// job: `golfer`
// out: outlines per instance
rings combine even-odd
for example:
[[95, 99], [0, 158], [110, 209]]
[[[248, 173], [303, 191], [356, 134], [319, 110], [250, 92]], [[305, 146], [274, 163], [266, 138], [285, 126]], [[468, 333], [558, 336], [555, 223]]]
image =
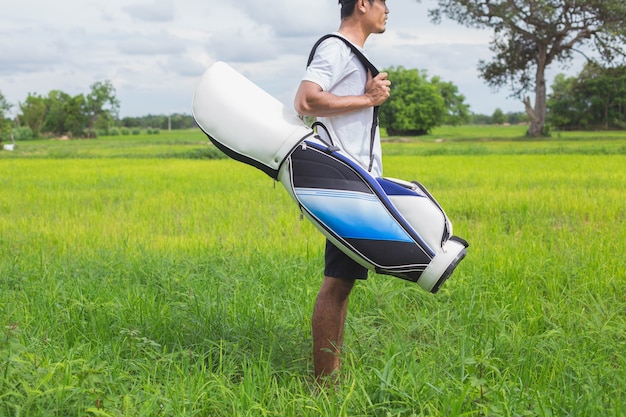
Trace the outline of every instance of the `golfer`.
[[[373, 77], [348, 46], [340, 39], [330, 37], [318, 45], [298, 89], [294, 102], [295, 109], [300, 115], [313, 117], [326, 126], [334, 144], [351, 157], [365, 169], [369, 169], [374, 177], [382, 177], [382, 161], [379, 131], [377, 127], [372, 141], [373, 108], [382, 104], [390, 95], [390, 83], [385, 72]], [[318, 381], [325, 382], [327, 376], [335, 377], [340, 368], [340, 351], [349, 296], [356, 279], [367, 279], [368, 270], [351, 259], [326, 240], [324, 278], [317, 297], [312, 317], [313, 348], [315, 375]], [[341, 21], [336, 34], [346, 39], [365, 55], [364, 45], [370, 34], [384, 33], [389, 10], [385, 0], [339, 0]], [[317, 133], [329, 143], [327, 133], [321, 128]]]

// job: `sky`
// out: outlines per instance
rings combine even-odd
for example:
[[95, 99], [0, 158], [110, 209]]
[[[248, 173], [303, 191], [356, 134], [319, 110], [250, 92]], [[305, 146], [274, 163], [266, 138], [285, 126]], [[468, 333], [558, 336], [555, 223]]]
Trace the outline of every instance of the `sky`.
[[[195, 87], [202, 74], [215, 61], [225, 61], [287, 106], [292, 106], [293, 97], [303, 73], [310, 47], [322, 35], [337, 30], [339, 23], [339, 7], [336, 0], [68, 0], [54, 2], [41, 0], [0, 0], [0, 91], [16, 112], [29, 93], [46, 96], [51, 90], [60, 90], [70, 95], [87, 94], [95, 82], [109, 80], [113, 85], [120, 103], [120, 117], [178, 113], [191, 114], [191, 101]], [[450, 20], [437, 25], [430, 22], [427, 11], [436, 6], [435, 0], [386, 0], [390, 11], [386, 33], [370, 36], [366, 44], [367, 55], [378, 68], [399, 67], [416, 68], [455, 84], [474, 113], [491, 114], [497, 107], [506, 112], [523, 111], [523, 105], [505, 88], [494, 92], [479, 76], [477, 66], [480, 59], [489, 60], [491, 56], [488, 46], [492, 31], [466, 28]], [[560, 71], [574, 76], [583, 66], [575, 62], [568, 68], [550, 68], [547, 82]]]

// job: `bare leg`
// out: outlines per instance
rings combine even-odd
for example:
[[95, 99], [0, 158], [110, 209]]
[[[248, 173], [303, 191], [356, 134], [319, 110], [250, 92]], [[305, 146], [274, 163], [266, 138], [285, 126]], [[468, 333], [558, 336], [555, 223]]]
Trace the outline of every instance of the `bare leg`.
[[339, 356], [341, 347], [349, 295], [354, 284], [354, 280], [325, 277], [318, 294], [312, 317], [312, 325], [315, 375], [318, 380], [340, 369], [340, 360]]

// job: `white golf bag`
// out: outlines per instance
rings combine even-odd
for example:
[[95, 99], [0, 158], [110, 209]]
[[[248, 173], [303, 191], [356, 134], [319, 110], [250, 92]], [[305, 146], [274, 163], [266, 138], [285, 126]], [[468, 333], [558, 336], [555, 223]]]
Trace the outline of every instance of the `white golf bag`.
[[421, 184], [388, 178], [376, 178], [340, 150], [322, 142], [312, 129], [305, 125], [296, 114], [225, 63], [217, 62], [206, 71], [196, 88], [193, 100], [193, 115], [197, 123], [215, 145], [230, 157], [258, 168], [282, 184], [309, 220], [335, 245], [358, 263], [373, 271], [416, 282], [425, 290], [435, 294], [466, 254], [467, 242], [452, 235], [452, 225], [442, 208]]

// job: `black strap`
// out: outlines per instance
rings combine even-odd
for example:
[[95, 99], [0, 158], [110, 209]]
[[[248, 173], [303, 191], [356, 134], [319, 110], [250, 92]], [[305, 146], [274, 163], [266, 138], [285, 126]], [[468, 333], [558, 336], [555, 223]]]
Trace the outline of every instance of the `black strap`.
[[342, 40], [352, 51], [357, 57], [367, 70], [368, 68], [372, 74], [372, 78], [379, 74], [378, 70], [357, 47], [345, 38], [341, 36], [334, 34], [327, 34], [320, 38], [314, 45], [310, 53], [307, 63], [307, 67], [310, 65], [314, 57], [317, 47], [325, 40], [333, 37]]
[[[372, 75], [372, 77], [376, 77], [379, 73], [378, 69], [374, 66], [356, 46], [343, 37], [335, 34], [327, 34], [320, 38], [314, 45], [310, 53], [307, 63], [307, 67], [310, 65], [314, 57], [317, 47], [325, 40], [332, 37], [342, 40], [351, 50], [363, 65]], [[373, 150], [375, 139], [376, 129], [378, 125], [379, 106], [375, 106], [373, 109], [373, 119], [370, 134], [370, 160], [368, 170], [371, 172], [373, 165]]]

